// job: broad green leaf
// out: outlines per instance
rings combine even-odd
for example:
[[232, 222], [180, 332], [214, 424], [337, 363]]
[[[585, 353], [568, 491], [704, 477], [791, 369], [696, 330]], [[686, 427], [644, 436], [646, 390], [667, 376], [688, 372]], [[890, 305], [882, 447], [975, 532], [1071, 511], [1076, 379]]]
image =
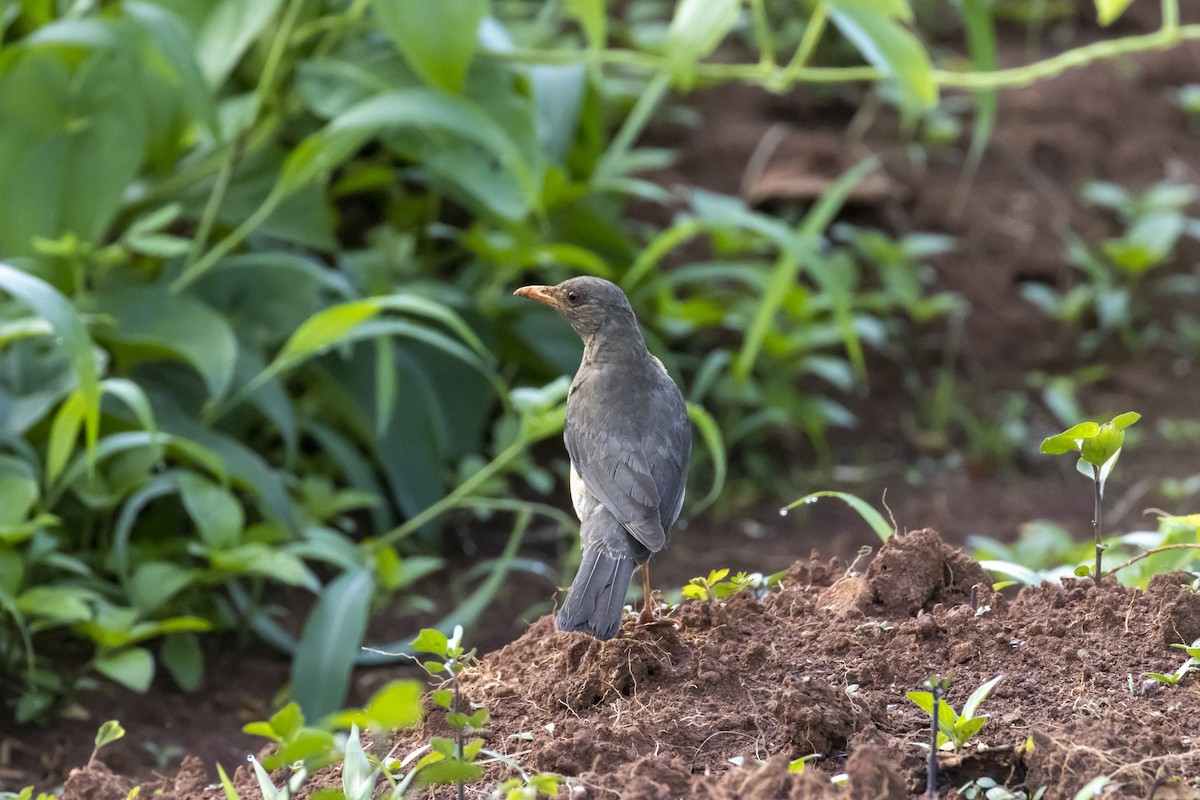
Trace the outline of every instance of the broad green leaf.
[[426, 82], [450, 92], [458, 92], [462, 89], [469, 67], [477, 48], [479, 26], [488, 11], [488, 0], [374, 0], [375, 11], [381, 27], [410, 65]]
[[390, 682], [374, 694], [363, 710], [341, 712], [331, 720], [336, 727], [345, 727], [354, 724], [366, 729], [388, 733], [398, 729], [412, 726], [421, 720], [422, 716], [421, 700], [424, 690], [422, 683], [415, 680], [398, 680]]
[[130, 359], [178, 358], [192, 365], [202, 377], [211, 398], [217, 400], [224, 396], [231, 382], [237, 357], [237, 340], [227, 321], [210, 307], [191, 297], [170, 292], [168, 286], [126, 282], [112, 284], [97, 292], [94, 297], [97, 311], [111, 319], [112, 325], [104, 329], [103, 338]]
[[[123, 191], [136, 176], [147, 147], [149, 128], [136, 60], [107, 40], [75, 67], [49, 48], [33, 48], [15, 56], [11, 66], [0, 74], [0, 107], [6, 110], [4, 125], [0, 126], [0, 248], [0, 253], [11, 256], [27, 256], [36, 254], [35, 238], [85, 247], [99, 243], [121, 205]], [[100, 38], [116, 36], [96, 21]]]
[[204, 75], [211, 87], [220, 87], [255, 39], [265, 32], [281, 6], [282, 0], [208, 0], [203, 3], [192, 3], [193, 7], [204, 10], [203, 17], [194, 21], [198, 26], [195, 49]]
[[411, 649], [417, 652], [426, 652], [443, 658], [447, 656], [448, 639], [445, 634], [438, 630], [429, 628], [421, 629], [419, 634], [410, 644]]
[[985, 715], [968, 718], [962, 717], [956, 725], [954, 733], [956, 743], [965, 743], [979, 731], [984, 725], [989, 718]]
[[418, 781], [422, 785], [439, 785], [473, 781], [482, 775], [483, 768], [475, 763], [456, 758], [444, 758], [421, 769], [417, 774]]
[[[203, 51], [195, 47], [186, 28], [177, 17], [165, 8], [150, 2], [127, 0], [122, 5], [122, 9], [129, 19], [135, 21], [146, 37], [140, 57], [145, 65], [168, 79], [171, 86], [178, 90], [182, 102], [194, 119], [204, 124], [214, 137], [219, 137], [215, 103], [197, 58], [203, 58]], [[164, 61], [171, 66], [169, 70], [153, 69]], [[253, 6], [254, 2], [245, 2], [241, 5]], [[142, 238], [143, 243], [149, 238]]]
[[1125, 412], [1113, 418], [1110, 423], [1116, 430], [1121, 431], [1131, 426], [1141, 419], [1141, 415], [1137, 412]]
[[1094, 2], [1100, 25], [1107, 27], [1117, 20], [1131, 4], [1134, 0], [1094, 0]]
[[1101, 427], [1095, 422], [1084, 422], [1076, 425], [1059, 434], [1044, 439], [1040, 447], [1040, 451], [1045, 454], [1061, 454], [1069, 452], [1078, 452], [1081, 447], [1080, 442], [1096, 435]]
[[293, 664], [292, 675], [293, 694], [309, 719], [322, 719], [342, 705], [349, 685], [350, 674], [365, 632], [371, 600], [375, 589], [373, 571], [367, 567], [356, 571], [343, 573], [325, 587], [304, 626]]
[[234, 573], [241, 573], [259, 575], [289, 585], [306, 587], [314, 590], [319, 586], [319, 582], [302, 560], [292, 553], [260, 542], [251, 542], [227, 549], [208, 552], [208, 556], [211, 564], [214, 568]]
[[94, 740], [94, 746], [98, 749], [119, 740], [125, 736], [125, 730], [118, 720], [109, 720], [102, 724], [98, 730]]
[[161, 561], [147, 561], [138, 564], [130, 578], [129, 587], [129, 597], [134, 606], [145, 615], [160, 613], [168, 600], [195, 582], [197, 575], [196, 571], [171, 562]]
[[37, 481], [29, 471], [5, 469], [0, 470], [0, 530], [11, 527], [17, 526], [26, 521], [28, 515], [39, 498], [39, 490]]
[[834, 23], [846, 38], [850, 40], [867, 61], [897, 83], [903, 107], [910, 113], [920, 113], [937, 106], [938, 92], [929, 55], [921, 43], [902, 23], [911, 20], [911, 12], [905, 0], [825, 0]]
[[[62, 347], [69, 356], [79, 382], [79, 389], [83, 402], [83, 414], [89, 457], [95, 448], [99, 430], [100, 392], [100, 379], [93, 353], [93, 345], [85, 324], [70, 302], [49, 284], [10, 265], [0, 262], [0, 289], [12, 295], [28, 306], [53, 327]], [[0, 106], [4, 102], [0, 96]]]
[[18, 595], [16, 603], [21, 612], [30, 619], [31, 629], [50, 627], [52, 625], [39, 624], [39, 620], [50, 623], [54, 626], [77, 623], [92, 619], [93, 615], [93, 605], [98, 599], [97, 595], [90, 590], [67, 586], [35, 586]]
[[271, 730], [281, 739], [290, 738], [300, 731], [304, 724], [305, 717], [298, 703], [294, 702], [288, 704], [273, 715], [268, 721]]
[[144, 692], [148, 690], [154, 674], [154, 659], [149, 651], [141, 647], [129, 647], [114, 652], [104, 653], [96, 658], [94, 665], [97, 670], [114, 681], [137, 692]]
[[1003, 679], [1003, 675], [1000, 674], [976, 688], [971, 694], [963, 706], [962, 717], [966, 718], [970, 718], [974, 717], [979, 705], [984, 701], [999, 682]]
[[691, 86], [695, 64], [710, 54], [720, 43], [736, 23], [742, 0], [679, 0], [667, 34], [667, 51], [671, 74], [676, 82], [686, 87]]
[[230, 491], [197, 474], [188, 472], [180, 474], [177, 481], [183, 503], [198, 530], [201, 539], [209, 548], [224, 549], [232, 547], [240, 540], [245, 521], [241, 504]]
[[798, 506], [815, 502], [822, 497], [832, 497], [843, 501], [856, 511], [880, 538], [885, 541], [894, 533], [894, 529], [876, 510], [863, 500], [852, 494], [830, 490], [824, 490], [809, 494], [780, 509], [781, 514], [785, 514]]
[[163, 665], [179, 687], [187, 692], [193, 692], [200, 688], [204, 674], [204, 655], [196, 635], [184, 633], [165, 636], [159, 653]]

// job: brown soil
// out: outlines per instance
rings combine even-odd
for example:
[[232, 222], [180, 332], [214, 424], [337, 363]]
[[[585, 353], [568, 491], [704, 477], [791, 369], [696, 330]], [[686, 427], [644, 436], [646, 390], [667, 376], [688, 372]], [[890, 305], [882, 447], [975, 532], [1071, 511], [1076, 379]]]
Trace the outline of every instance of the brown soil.
[[[628, 618], [619, 638], [605, 642], [555, 631], [550, 617], [541, 618], [519, 639], [463, 673], [463, 695], [493, 713], [484, 735], [486, 746], [506, 753], [528, 770], [554, 771], [569, 778], [570, 797], [623, 799], [844, 797], [828, 780], [834, 774], [848, 773], [851, 798], [907, 798], [925, 792], [924, 751], [917, 745], [928, 738], [928, 718], [903, 695], [935, 673], [954, 677], [948, 699], [957, 709], [976, 686], [999, 674], [1005, 676], [981, 707], [989, 722], [962, 752], [941, 754], [939, 788], [944, 791], [985, 775], [1013, 789], [1049, 787], [1048, 797], [1070, 797], [1093, 777], [1109, 776], [1109, 797], [1148, 797], [1173, 778], [1200, 779], [1200, 745], [1195, 741], [1200, 691], [1194, 678], [1172, 688], [1143, 680], [1143, 671], [1171, 672], [1184, 658], [1170, 645], [1200, 638], [1200, 595], [1180, 587], [1185, 573], [1159, 575], [1144, 592], [1107, 580], [1099, 589], [1087, 580], [1024, 589], [1014, 597], [992, 593], [984, 570], [929, 529], [891, 538], [864, 573], [848, 573], [840, 560], [796, 562], [778, 589], [759, 599], [744, 593], [722, 602], [686, 602], [647, 628]], [[102, 767], [72, 774], [63, 800], [120, 800], [129, 787]], [[420, 727], [371, 746], [374, 752], [408, 753], [446, 730], [435, 713]], [[189, 763], [180, 778], [151, 785], [169, 800], [206, 798], [193, 779], [197, 766]], [[822, 755], [802, 776], [787, 773], [787, 761], [816, 752]], [[305, 791], [341, 784], [337, 769], [316, 775]]]
[[[978, 617], [962, 605], [966, 565], [955, 563], [950, 596], [941, 591], [940, 555], [911, 574], [898, 563], [834, 585], [845, 569], [836, 562], [794, 566], [787, 586], [761, 603], [741, 596], [723, 607], [688, 603], [672, 615], [682, 626], [631, 630], [605, 644], [553, 633], [546, 619], [472, 673], [471, 698], [494, 709], [494, 747], [513, 748], [504, 735], [527, 730], [537, 733], [521, 763], [575, 775], [594, 797], [820, 797], [829, 774], [847, 771], [853, 798], [901, 796], [918, 788], [922, 714], [902, 696], [935, 671], [956, 677], [950, 701], [958, 706], [973, 687], [1002, 671], [1006, 676], [984, 707], [993, 717], [978, 738], [992, 749], [945, 756], [950, 786], [978, 773], [1064, 796], [1092, 775], [1115, 773], [1123, 795], [1149, 796], [1157, 776], [1200, 773], [1187, 724], [1200, 714], [1197, 683], [1143, 695], [1139, 675], [1177, 667], [1180, 653], [1167, 645], [1199, 636], [1197, 602], [1162, 575], [1146, 593], [1080, 584], [1023, 591], [1016, 599], [991, 598], [991, 611]], [[680, 148], [681, 162], [662, 182], [745, 194], [764, 204], [804, 203], [865, 153], [886, 146], [887, 181], [854, 198], [851, 218], [899, 233], [923, 229], [955, 235], [960, 247], [936, 261], [938, 288], [959, 291], [972, 305], [959, 365], [965, 402], [980, 403], [1001, 390], [1029, 391], [1027, 373], [1068, 374], [1075, 366], [1070, 339], [1018, 296], [1018, 282], [1035, 278], [1066, 287], [1075, 279], [1062, 251], [1066, 229], [1092, 240], [1111, 233], [1113, 220], [1078, 201], [1084, 180], [1110, 179], [1137, 190], [1169, 176], [1200, 184], [1200, 135], [1164, 92], [1197, 79], [1200, 46], [1074, 69], [1055, 79], [1001, 93], [998, 126], [960, 215], [949, 213], [965, 157], [960, 143], [916, 165], [895, 148], [896, 132], [886, 116], [851, 128], [857, 101], [819, 99], [803, 91], [780, 97], [736, 85], [693, 96], [706, 124], [657, 143]], [[774, 571], [812, 548], [846, 557], [873, 537], [852, 512], [832, 500], [781, 519], [775, 507], [815, 488], [843, 488], [877, 501], [883, 486], [902, 528], [935, 527], [953, 544], [974, 533], [1012, 540], [1021, 522], [1047, 517], [1089, 536], [1090, 494], [1066, 460], [1036, 456], [1036, 441], [1059, 427], [1039, 402], [1030, 407], [1028, 442], [1008, 472], [964, 461], [961, 439], [930, 448], [913, 414], [922, 399], [882, 373], [866, 398], [845, 398], [864, 424], [833, 436], [834, 460], [860, 478], [816, 483], [803, 453], [790, 460], [791, 492], [733, 522], [695, 518], [656, 562], [655, 585], [676, 586], [714, 566]], [[107, 685], [80, 697], [73, 716], [47, 729], [16, 729], [0, 719], [0, 792], [33, 783], [48, 791], [87, 757], [98, 722], [119, 717], [130, 736], [102, 754], [122, 777], [177, 770], [178, 756], [159, 766], [151, 750], [175, 747], [200, 756], [181, 772], [197, 788], [214, 763], [239, 764], [258, 742], [237, 732], [246, 720], [263, 718], [287, 674], [282, 662], [243, 653], [214, 659], [204, 693], [184, 696], [161, 681], [144, 697]], [[1112, 355], [1110, 376], [1084, 390], [1087, 409], [1139, 410], [1148, 417], [1111, 481], [1110, 530], [1135, 529], [1146, 506], [1191, 512], [1157, 493], [1157, 480], [1197, 472], [1196, 444], [1173, 443], [1154, 430], [1152, 420], [1195, 416], [1195, 364]], [[498, 621], [473, 637], [501, 644], [534, 596], [546, 601], [551, 588], [524, 580], [496, 603]], [[785, 134], [757, 184], [743, 184], [746, 163], [769, 129], [781, 124]], [[1143, 0], [1119, 30], [1102, 33], [1084, 26], [1074, 42], [1153, 29], [1156, 4]], [[1001, 29], [1004, 64], [1029, 62], [1024, 28]], [[825, 757], [806, 777], [786, 776], [782, 761], [816, 749]], [[99, 767], [73, 777], [69, 797], [117, 797], [87, 784], [104, 776]], [[925, 534], [909, 534], [889, 548], [890, 558], [928, 550]], [[1200, 253], [1190, 242], [1174, 270], [1191, 269]], [[174, 786], [166, 797], [216, 797]], [[364, 697], [382, 678], [378, 672], [363, 677]], [[1185, 21], [1196, 21], [1200, 8], [1184, 3]], [[747, 766], [731, 770], [726, 759], [745, 755]], [[113, 776], [112, 793], [131, 780]]]

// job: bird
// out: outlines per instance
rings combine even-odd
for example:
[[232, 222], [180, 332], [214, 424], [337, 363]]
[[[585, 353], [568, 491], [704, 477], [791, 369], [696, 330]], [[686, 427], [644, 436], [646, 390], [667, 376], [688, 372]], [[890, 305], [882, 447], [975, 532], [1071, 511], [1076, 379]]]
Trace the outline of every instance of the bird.
[[651, 556], [663, 550], [683, 505], [691, 445], [691, 429], [684, 397], [662, 362], [648, 351], [641, 328], [626, 295], [614, 282], [582, 275], [552, 286], [532, 285], [519, 288], [514, 294], [549, 305], [560, 313], [584, 342], [583, 356], [568, 393], [564, 439], [570, 462], [570, 485], [573, 507], [580, 521], [582, 561], [555, 620], [559, 631], [581, 631], [602, 640], [614, 637], [620, 628], [626, 592], [635, 567], [642, 567], [644, 601], [639, 621], [646, 625], [655, 621], [648, 565]]

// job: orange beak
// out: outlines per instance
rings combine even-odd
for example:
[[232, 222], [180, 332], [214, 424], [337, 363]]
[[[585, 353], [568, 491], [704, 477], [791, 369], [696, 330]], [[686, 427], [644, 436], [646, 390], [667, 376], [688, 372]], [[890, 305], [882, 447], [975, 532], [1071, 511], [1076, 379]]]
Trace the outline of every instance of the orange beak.
[[513, 293], [517, 296], [532, 299], [551, 306], [557, 308], [559, 304], [558, 300], [552, 291], [553, 287], [540, 285], [530, 285], [518, 289]]

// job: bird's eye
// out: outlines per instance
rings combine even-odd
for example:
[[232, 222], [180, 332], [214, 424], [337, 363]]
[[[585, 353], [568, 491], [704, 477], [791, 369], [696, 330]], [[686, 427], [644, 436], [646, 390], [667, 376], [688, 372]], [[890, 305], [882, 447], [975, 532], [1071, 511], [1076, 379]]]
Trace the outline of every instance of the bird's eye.
[[574, 290], [568, 291], [566, 296], [569, 302], [573, 304], [579, 302], [580, 296], [578, 292]]

